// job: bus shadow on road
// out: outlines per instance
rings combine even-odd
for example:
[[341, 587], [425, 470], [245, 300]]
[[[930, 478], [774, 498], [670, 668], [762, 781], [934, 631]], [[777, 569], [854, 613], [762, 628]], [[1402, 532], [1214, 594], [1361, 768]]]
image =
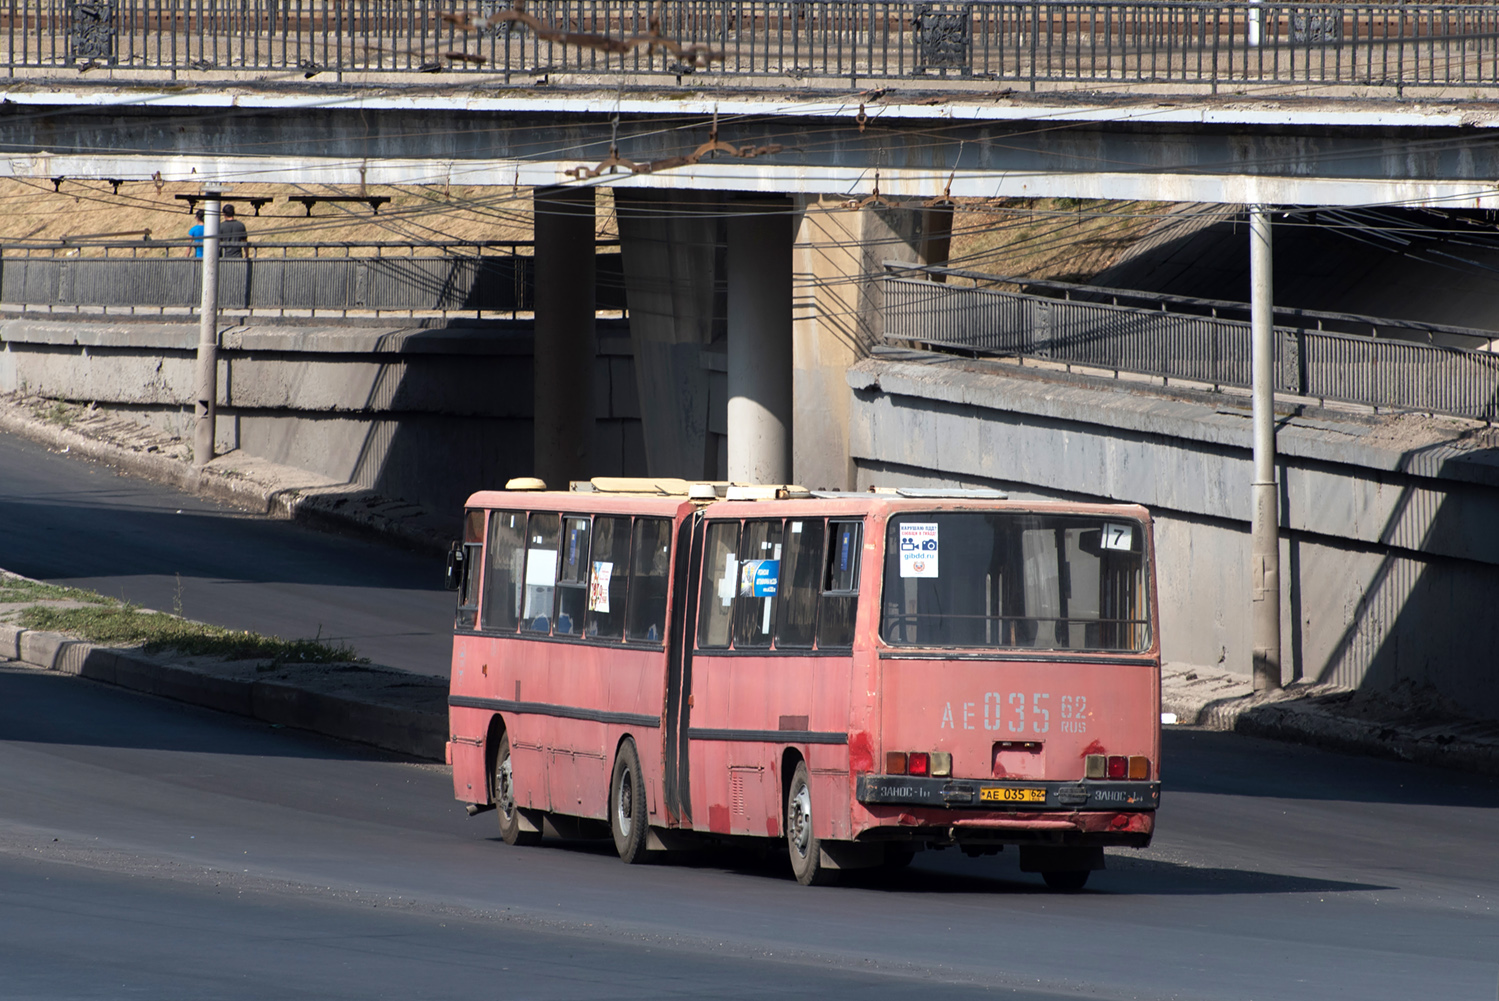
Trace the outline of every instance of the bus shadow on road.
[[[1392, 885], [1310, 877], [1248, 869], [1194, 865], [1160, 859], [1109, 855], [1107, 869], [1094, 873], [1083, 894], [1174, 896], [1250, 894], [1345, 893], [1393, 890]], [[1020, 872], [1014, 853], [983, 859], [968, 859], [956, 853], [927, 851], [918, 855], [910, 868], [849, 870], [842, 873], [838, 887], [894, 893], [927, 894], [1060, 895], [1044, 885], [1039, 874]], [[650, 856], [648, 864], [665, 868], [714, 872], [787, 883], [794, 879], [783, 845], [778, 841], [761, 846], [715, 846], [706, 843], [700, 848]], [[542, 849], [608, 858], [616, 853], [609, 838], [552, 837], [549, 832]]]
[[[1076, 894], [1060, 894], [1066, 896], [1097, 894], [1169, 896], [1251, 894], [1341, 893], [1392, 890], [1392, 885], [1308, 877], [1246, 869], [1197, 866], [1154, 859], [1120, 858], [1110, 855], [1107, 869], [1094, 873], [1085, 889]], [[897, 872], [863, 871], [844, 874], [843, 885], [882, 891], [924, 894], [1059, 894], [1043, 885], [1039, 874], [1020, 873], [1016, 859], [975, 861], [959, 858], [939, 871], [922, 864], [928, 860], [941, 866], [946, 860], [928, 853], [919, 857], [910, 869]]]

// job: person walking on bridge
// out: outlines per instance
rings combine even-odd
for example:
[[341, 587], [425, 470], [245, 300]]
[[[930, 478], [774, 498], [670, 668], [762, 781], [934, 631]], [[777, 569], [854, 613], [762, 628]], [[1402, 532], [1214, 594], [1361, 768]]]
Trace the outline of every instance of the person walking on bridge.
[[221, 257], [230, 258], [238, 258], [246, 256], [247, 238], [247, 229], [244, 223], [237, 219], [234, 204], [225, 204], [222, 210], [223, 217], [220, 226], [220, 239]]

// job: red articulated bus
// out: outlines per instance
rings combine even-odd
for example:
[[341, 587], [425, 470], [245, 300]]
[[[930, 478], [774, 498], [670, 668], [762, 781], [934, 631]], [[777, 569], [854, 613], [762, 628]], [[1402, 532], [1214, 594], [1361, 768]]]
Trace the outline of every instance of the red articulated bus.
[[510, 845], [539, 842], [545, 821], [567, 834], [609, 833], [627, 863], [693, 839], [784, 838], [796, 878], [806, 885], [830, 882], [841, 869], [904, 865], [920, 849], [956, 846], [972, 856], [1019, 846], [1021, 867], [1059, 889], [1079, 889], [1104, 860], [1103, 847], [1148, 845], [1159, 800], [1160, 664], [1149, 514], [1138, 506], [1011, 501], [995, 490], [902, 489], [849, 493], [653, 480], [600, 479], [563, 491], [509, 489], [472, 495], [449, 565], [449, 584], [460, 591], [451, 677], [449, 754], [457, 797], [473, 812], [497, 808], [501, 836]]

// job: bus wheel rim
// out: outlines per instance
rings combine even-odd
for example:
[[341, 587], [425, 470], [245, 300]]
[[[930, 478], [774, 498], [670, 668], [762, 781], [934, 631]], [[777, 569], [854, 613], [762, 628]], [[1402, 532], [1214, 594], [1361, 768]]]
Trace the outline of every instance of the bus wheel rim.
[[514, 815], [514, 803], [511, 760], [508, 753], [500, 765], [499, 800], [498, 807], [508, 821]]
[[806, 785], [800, 785], [793, 798], [792, 822], [793, 846], [801, 857], [807, 857], [811, 833], [811, 811], [809, 790]]
[[621, 776], [616, 808], [617, 822], [621, 833], [626, 839], [630, 836], [632, 828], [633, 802], [633, 787], [632, 778], [627, 768]]

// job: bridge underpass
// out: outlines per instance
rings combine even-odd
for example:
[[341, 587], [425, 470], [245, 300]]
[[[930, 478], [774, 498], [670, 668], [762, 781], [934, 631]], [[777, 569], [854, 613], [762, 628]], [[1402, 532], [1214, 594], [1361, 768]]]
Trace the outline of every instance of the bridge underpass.
[[[1272, 11], [1267, 22], [1290, 31], [1266, 75], [1230, 58], [1183, 94], [1185, 62], [1171, 60], [1143, 86], [1106, 82], [1108, 94], [1026, 95], [973, 80], [898, 77], [900, 85], [840, 92], [843, 82], [776, 91], [697, 76], [686, 89], [596, 66], [504, 89], [496, 76], [436, 88], [384, 66], [378, 94], [328, 81], [327, 54], [307, 67], [306, 80], [221, 67], [213, 60], [89, 67], [87, 82], [40, 89], [21, 81], [6, 90], [0, 109], [0, 169], [15, 177], [191, 180], [219, 190], [289, 179], [339, 185], [460, 183], [533, 188], [561, 210], [539, 217], [537, 269], [548, 275], [581, 276], [594, 260], [576, 222], [589, 212], [588, 188], [610, 186], [619, 207], [630, 325], [649, 473], [800, 481], [819, 486], [863, 486], [885, 441], [868, 437], [859, 389], [847, 380], [883, 337], [878, 262], [940, 263], [949, 198], [1049, 196], [1298, 207], [1386, 205], [1499, 209], [1499, 160], [1490, 137], [1497, 117], [1486, 105], [1453, 98], [1453, 85], [1491, 86], [1488, 77], [1388, 74], [1296, 76], [1281, 59], [1297, 44], [1290, 19]], [[552, 481], [588, 475], [588, 422], [573, 401], [593, 398], [577, 357], [592, 316], [581, 296], [538, 302], [536, 468]], [[1446, 104], [1394, 104], [1343, 89], [1337, 102], [1310, 100], [1331, 87], [1405, 88], [1406, 83], [1439, 89]], [[724, 454], [714, 448], [712, 374], [722, 367], [726, 385]], [[186, 88], [159, 86], [137, 71], [154, 67], [191, 82]], [[1226, 580], [1208, 599], [1238, 608], [1243, 586]], [[1208, 512], [1226, 538], [1243, 535], [1237, 514]], [[1219, 98], [1211, 90], [1252, 80], [1276, 86]], [[1448, 69], [1475, 65], [1462, 46], [1443, 49]], [[934, 464], [922, 475], [948, 481], [975, 474]], [[1243, 670], [1245, 653], [1224, 643], [1224, 665]], [[1358, 617], [1380, 645], [1394, 633]], [[16, 76], [49, 72], [24, 57]], [[1001, 438], [972, 442], [982, 452], [1004, 447]], [[1244, 559], [1229, 546], [1217, 555], [1240, 567]], [[1399, 548], [1389, 538], [1357, 544]], [[1299, 664], [1293, 636], [1285, 662]], [[1098, 84], [1097, 71], [1072, 82]]]

